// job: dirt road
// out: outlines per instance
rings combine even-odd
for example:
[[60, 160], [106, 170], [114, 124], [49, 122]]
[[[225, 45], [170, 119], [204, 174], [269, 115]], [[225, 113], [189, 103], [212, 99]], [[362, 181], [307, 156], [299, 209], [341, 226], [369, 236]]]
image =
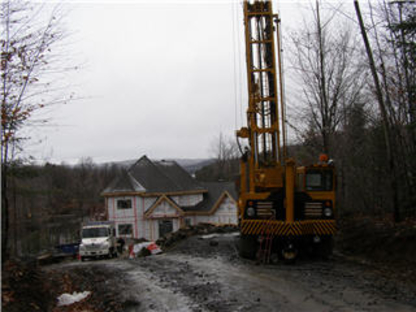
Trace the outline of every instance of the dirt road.
[[[94, 283], [95, 300], [102, 298], [111, 301], [117, 300], [123, 311], [351, 311], [416, 311], [416, 294], [414, 284], [405, 284], [388, 274], [367, 265], [347, 260], [339, 255], [328, 261], [308, 259], [300, 260], [294, 265], [277, 264], [273, 265], [258, 265], [254, 262], [238, 258], [235, 248], [235, 235], [223, 234], [209, 239], [192, 237], [178, 244], [174, 249], [160, 255], [130, 260], [126, 259], [86, 262], [75, 262], [55, 265], [48, 268], [50, 272], [70, 272], [76, 270], [85, 276], [97, 276], [101, 281]], [[113, 311], [109, 305], [105, 310]]]

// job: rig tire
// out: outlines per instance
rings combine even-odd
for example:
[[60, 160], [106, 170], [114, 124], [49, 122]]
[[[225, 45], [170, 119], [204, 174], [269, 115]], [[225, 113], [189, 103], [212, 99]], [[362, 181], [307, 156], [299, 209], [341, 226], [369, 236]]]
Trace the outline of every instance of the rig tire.
[[248, 259], [255, 259], [257, 254], [258, 248], [257, 236], [245, 235], [241, 235], [239, 241], [238, 248], [240, 257]]
[[333, 252], [333, 238], [334, 237], [330, 236], [322, 239], [319, 250], [320, 252], [320, 256], [325, 260], [327, 260], [332, 256]]

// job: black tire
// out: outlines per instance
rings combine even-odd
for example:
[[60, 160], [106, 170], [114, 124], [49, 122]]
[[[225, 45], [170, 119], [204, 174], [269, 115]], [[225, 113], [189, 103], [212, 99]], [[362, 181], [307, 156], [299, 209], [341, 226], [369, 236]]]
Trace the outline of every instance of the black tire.
[[257, 254], [258, 248], [257, 236], [245, 235], [241, 235], [240, 237], [238, 246], [239, 252], [240, 257], [248, 259], [255, 259]]
[[81, 256], [81, 261], [84, 262], [85, 261], [85, 257]]
[[296, 264], [297, 258], [293, 258], [295, 259], [284, 259], [284, 264], [287, 265], [292, 265]]
[[320, 244], [320, 248], [319, 252], [322, 259], [327, 260], [332, 256], [333, 252], [333, 237], [324, 237], [321, 242]]

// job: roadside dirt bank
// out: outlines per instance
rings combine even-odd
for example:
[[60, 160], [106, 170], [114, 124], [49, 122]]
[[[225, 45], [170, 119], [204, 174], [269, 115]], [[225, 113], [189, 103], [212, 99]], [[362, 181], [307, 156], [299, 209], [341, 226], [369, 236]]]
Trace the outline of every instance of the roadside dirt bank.
[[346, 258], [352, 261], [371, 266], [380, 271], [380, 274], [386, 274], [405, 283], [416, 285], [416, 219], [411, 219], [398, 223], [391, 222], [391, 217], [379, 218], [374, 218], [366, 216], [357, 216], [340, 220], [339, 225], [340, 230], [335, 239], [336, 252], [343, 255]]

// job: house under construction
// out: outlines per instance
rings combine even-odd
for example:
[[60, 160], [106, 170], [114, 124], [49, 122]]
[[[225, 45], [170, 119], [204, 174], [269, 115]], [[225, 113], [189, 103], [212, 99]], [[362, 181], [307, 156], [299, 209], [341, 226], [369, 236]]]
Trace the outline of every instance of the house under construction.
[[156, 240], [167, 233], [176, 231], [180, 228], [189, 225], [195, 225], [199, 223], [228, 224], [237, 224], [237, 195], [234, 184], [230, 182], [213, 182], [207, 183], [197, 181], [187, 172], [174, 161], [152, 161], [144, 155], [134, 164], [111, 183], [102, 193], [105, 198], [105, 205], [109, 220], [116, 223], [117, 236], [124, 237], [145, 238], [149, 240]]

